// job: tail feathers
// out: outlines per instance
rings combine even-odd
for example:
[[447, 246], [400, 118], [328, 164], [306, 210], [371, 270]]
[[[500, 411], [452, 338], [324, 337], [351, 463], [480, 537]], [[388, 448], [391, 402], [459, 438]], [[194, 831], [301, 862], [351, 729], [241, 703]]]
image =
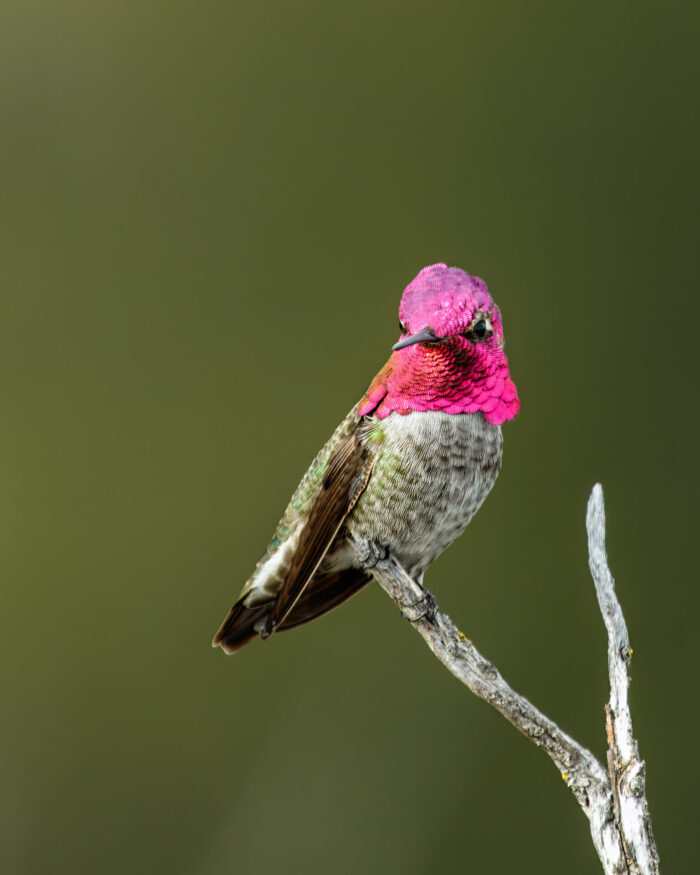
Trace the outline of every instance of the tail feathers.
[[239, 601], [231, 609], [213, 639], [212, 647], [220, 646], [228, 655], [238, 650], [255, 637], [264, 626], [265, 622], [273, 603], [269, 602], [249, 608]]
[[[313, 578], [306, 590], [282, 623], [278, 626], [278, 631], [290, 629], [303, 624], [333, 609], [361, 589], [371, 580], [371, 576], [362, 569], [351, 567], [339, 571], [327, 573]], [[267, 637], [265, 630], [267, 618], [275, 604], [273, 600], [246, 608], [241, 599], [233, 606], [213, 639], [212, 645], [221, 647], [228, 654], [235, 652], [259, 634], [263, 637]]]

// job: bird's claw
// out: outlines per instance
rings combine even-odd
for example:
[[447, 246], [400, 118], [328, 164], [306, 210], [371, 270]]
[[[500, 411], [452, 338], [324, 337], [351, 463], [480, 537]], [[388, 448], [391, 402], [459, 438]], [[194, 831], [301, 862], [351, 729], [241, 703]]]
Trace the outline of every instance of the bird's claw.
[[[423, 595], [415, 601], [404, 605], [401, 610], [402, 617], [410, 622], [415, 623], [425, 618], [432, 623], [438, 611], [438, 605], [431, 592], [418, 581], [414, 581]], [[364, 568], [371, 571], [380, 562], [386, 560], [391, 556], [388, 548], [369, 538], [357, 539], [354, 544], [358, 559]], [[410, 616], [405, 612], [414, 608], [420, 608], [416, 616]]]
[[362, 565], [368, 569], [374, 568], [379, 562], [387, 559], [389, 552], [387, 548], [372, 540], [368, 539], [364, 539], [362, 543], [358, 545], [358, 557]]
[[[402, 617], [412, 623], [417, 622], [422, 619], [425, 618], [432, 623], [438, 611], [438, 605], [432, 593], [424, 587], [422, 587], [424, 595], [414, 602], [403, 606], [401, 613]], [[408, 616], [405, 611], [419, 606], [423, 606], [419, 614], [414, 617]]]

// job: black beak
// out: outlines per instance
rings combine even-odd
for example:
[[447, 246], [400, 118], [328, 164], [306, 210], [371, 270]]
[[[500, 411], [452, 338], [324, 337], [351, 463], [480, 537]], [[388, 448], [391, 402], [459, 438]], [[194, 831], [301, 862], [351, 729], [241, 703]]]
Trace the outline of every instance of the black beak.
[[439, 342], [442, 338], [437, 338], [434, 333], [430, 328], [426, 328], [419, 332], [404, 338], [391, 347], [393, 351], [396, 351], [414, 344], [422, 342]]

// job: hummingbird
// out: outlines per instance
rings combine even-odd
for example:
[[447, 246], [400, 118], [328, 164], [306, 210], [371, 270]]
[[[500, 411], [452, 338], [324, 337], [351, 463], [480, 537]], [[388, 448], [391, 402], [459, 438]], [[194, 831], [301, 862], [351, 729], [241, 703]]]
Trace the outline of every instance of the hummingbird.
[[213, 639], [227, 654], [238, 650], [257, 635], [264, 639], [279, 630], [292, 629], [328, 612], [362, 589], [372, 577], [355, 544], [368, 542], [394, 558], [421, 587], [425, 570], [464, 530], [493, 486], [503, 461], [501, 424], [516, 417], [520, 404], [505, 355], [502, 318], [482, 279], [440, 262], [423, 268], [404, 290], [399, 307], [399, 341], [393, 345], [389, 359], [313, 461], [293, 495], [269, 545]]

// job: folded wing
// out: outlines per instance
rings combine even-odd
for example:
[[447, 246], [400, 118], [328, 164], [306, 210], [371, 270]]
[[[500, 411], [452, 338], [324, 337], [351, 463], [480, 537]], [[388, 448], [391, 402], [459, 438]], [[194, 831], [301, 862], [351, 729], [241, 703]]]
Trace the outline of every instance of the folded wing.
[[371, 579], [364, 570], [351, 566], [340, 569], [332, 568], [324, 570], [322, 563], [332, 545], [339, 538], [343, 524], [365, 487], [371, 474], [373, 459], [361, 442], [358, 431], [360, 417], [356, 415], [351, 428], [339, 438], [327, 461], [321, 483], [312, 500], [307, 517], [299, 532], [296, 547], [278, 585], [269, 594], [263, 587], [246, 590], [232, 608], [214, 638], [213, 643], [228, 652], [237, 650], [259, 633], [264, 639], [275, 631], [300, 625], [332, 609], [365, 585]]

